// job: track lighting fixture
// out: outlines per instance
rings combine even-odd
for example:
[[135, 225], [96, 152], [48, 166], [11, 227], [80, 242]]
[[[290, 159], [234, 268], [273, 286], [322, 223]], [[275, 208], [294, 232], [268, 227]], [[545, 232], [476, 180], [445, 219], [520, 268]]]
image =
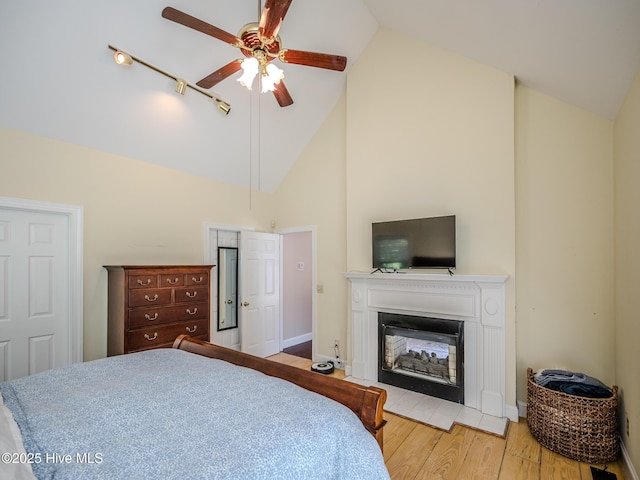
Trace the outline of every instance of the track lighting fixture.
[[158, 68], [111, 45], [107, 45], [109, 49], [114, 51], [114, 60], [117, 64], [129, 66], [134, 62], [138, 63], [167, 77], [170, 78], [176, 82], [175, 91], [183, 96], [186, 93], [187, 87], [211, 99], [216, 103], [217, 109], [225, 115], [229, 114], [231, 107], [229, 103], [197, 87], [190, 84], [183, 79], [177, 77]]
[[175, 91], [180, 94], [183, 95], [185, 94], [187, 87], [187, 82], [183, 79], [178, 78], [176, 84]]
[[226, 116], [230, 111], [231, 107], [230, 104], [222, 100], [216, 99], [214, 99], [217, 105], [218, 110], [225, 114]]

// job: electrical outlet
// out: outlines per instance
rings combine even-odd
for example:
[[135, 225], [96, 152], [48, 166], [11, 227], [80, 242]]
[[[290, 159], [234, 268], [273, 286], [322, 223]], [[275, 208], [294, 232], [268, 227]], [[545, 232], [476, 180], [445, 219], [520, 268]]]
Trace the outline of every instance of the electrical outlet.
[[340, 357], [340, 344], [339, 340], [335, 339], [333, 342], [334, 356], [336, 357], [332, 360], [337, 369], [338, 368], [342, 368], [342, 361]]
[[629, 420], [628, 416], [625, 411], [626, 423], [626, 433], [627, 437], [629, 437], [629, 433], [630, 429], [629, 424]]

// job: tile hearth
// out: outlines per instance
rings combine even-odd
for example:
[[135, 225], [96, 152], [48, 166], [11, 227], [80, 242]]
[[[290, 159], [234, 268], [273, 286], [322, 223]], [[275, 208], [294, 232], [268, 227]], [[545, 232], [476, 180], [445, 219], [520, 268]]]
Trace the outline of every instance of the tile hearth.
[[470, 408], [456, 403], [389, 385], [346, 376], [345, 380], [365, 386], [374, 386], [387, 390], [387, 401], [384, 406], [384, 410], [449, 432], [455, 423], [460, 424], [502, 437], [506, 436], [509, 419], [497, 417], [482, 413], [476, 409]]
[[[479, 411], [459, 404], [392, 386], [372, 381], [363, 380], [344, 376], [344, 371], [337, 369], [330, 376], [366, 386], [375, 386], [387, 390], [387, 399], [384, 410], [445, 431], [450, 431], [455, 423], [460, 424], [505, 438], [507, 430], [509, 419], [495, 417], [487, 414], [483, 414]], [[296, 357], [283, 352], [267, 358], [273, 361], [288, 364], [305, 370], [309, 370], [312, 360]]]

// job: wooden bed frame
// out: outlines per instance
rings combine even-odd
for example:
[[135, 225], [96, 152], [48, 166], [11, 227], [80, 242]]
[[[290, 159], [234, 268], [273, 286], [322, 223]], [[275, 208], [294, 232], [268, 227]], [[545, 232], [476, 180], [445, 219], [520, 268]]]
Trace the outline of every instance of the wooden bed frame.
[[383, 445], [383, 427], [386, 422], [383, 418], [383, 408], [387, 395], [385, 390], [375, 387], [367, 387], [332, 377], [284, 364], [257, 357], [224, 347], [218, 346], [187, 335], [179, 335], [174, 342], [173, 348], [182, 350], [257, 370], [265, 374], [289, 381], [309, 390], [323, 395], [347, 406], [359, 417], [365, 427], [377, 440], [382, 451]]

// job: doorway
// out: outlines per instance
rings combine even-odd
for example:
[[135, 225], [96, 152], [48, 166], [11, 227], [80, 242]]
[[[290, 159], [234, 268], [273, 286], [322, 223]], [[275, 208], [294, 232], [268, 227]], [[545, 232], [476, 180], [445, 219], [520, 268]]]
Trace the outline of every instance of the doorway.
[[[311, 348], [311, 358], [317, 358], [317, 346], [313, 341], [315, 337], [317, 316], [316, 309], [316, 235], [315, 225], [275, 230], [281, 238], [280, 245], [280, 259], [282, 260], [289, 248], [284, 246], [287, 238], [296, 239], [304, 244], [303, 249], [308, 252], [302, 261], [295, 254], [293, 262], [295, 272], [306, 272], [309, 276], [304, 283], [304, 293], [306, 309], [305, 319], [311, 317], [310, 327], [308, 322], [302, 325], [297, 325], [299, 317], [292, 315], [283, 315], [284, 308], [280, 308], [280, 349], [284, 350], [297, 345], [306, 344], [306, 351], [301, 355], [308, 356], [309, 344]], [[253, 228], [235, 225], [206, 223], [204, 227], [205, 235], [205, 263], [217, 264], [217, 246], [241, 247], [239, 237], [241, 231], [254, 231]], [[211, 332], [211, 342], [238, 350], [241, 349], [240, 328], [217, 331], [216, 325], [212, 325]], [[285, 275], [282, 261], [279, 280], [281, 296], [281, 305], [292, 298], [283, 288]], [[212, 284], [212, 310], [211, 314], [212, 322], [217, 318], [217, 284]], [[286, 323], [287, 332], [295, 332], [283, 335]], [[302, 270], [298, 270], [300, 262], [304, 263]], [[214, 282], [217, 276], [213, 275]]]
[[282, 349], [284, 353], [312, 360], [317, 349], [313, 342], [315, 329], [315, 280], [316, 276], [315, 267], [315, 229], [311, 227], [302, 227], [277, 231], [282, 237], [282, 269]]

